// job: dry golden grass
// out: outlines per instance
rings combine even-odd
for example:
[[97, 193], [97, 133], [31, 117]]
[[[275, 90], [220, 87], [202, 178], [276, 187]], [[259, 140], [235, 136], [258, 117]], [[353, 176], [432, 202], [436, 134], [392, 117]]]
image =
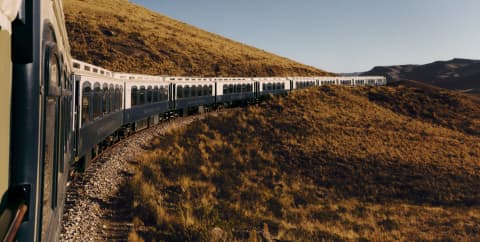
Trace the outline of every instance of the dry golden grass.
[[161, 75], [226, 76], [277, 76], [300, 75], [327, 75], [324, 71], [242, 44], [208, 32], [159, 14], [124, 0], [63, 0], [68, 33], [74, 57], [115, 71]]
[[[478, 126], [472, 126], [473, 131], [442, 124], [442, 114], [433, 119], [419, 115], [406, 115], [393, 112], [397, 108], [387, 99], [375, 99], [374, 96], [394, 98], [400, 102], [414, 100], [431, 100], [422, 103], [424, 109], [435, 108], [438, 113], [448, 109], [452, 102], [458, 99], [472, 106], [457, 110], [458, 118], [475, 114], [465, 112], [478, 109], [478, 104], [470, 101], [468, 96], [444, 93], [443, 104], [437, 102], [438, 91], [421, 93], [418, 87], [398, 87], [361, 88], [325, 87], [296, 91], [285, 97], [275, 97], [258, 107], [251, 107], [225, 114], [211, 115], [205, 120], [153, 140], [148, 152], [139, 157], [140, 165], [131, 185], [135, 193], [137, 235], [148, 241], [219, 241], [223, 240], [256, 241], [265, 238], [266, 227], [270, 235], [276, 239], [300, 241], [413, 241], [480, 241], [480, 139], [477, 135]], [[405, 93], [410, 93], [407, 100], [402, 98]], [[470, 121], [478, 123], [478, 118]]]

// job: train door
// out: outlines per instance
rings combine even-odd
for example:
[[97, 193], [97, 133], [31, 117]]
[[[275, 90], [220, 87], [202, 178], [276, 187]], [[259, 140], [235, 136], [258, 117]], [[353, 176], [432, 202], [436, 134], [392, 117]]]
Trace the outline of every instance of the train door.
[[73, 161], [77, 155], [79, 151], [78, 148], [79, 140], [80, 120], [80, 104], [81, 106], [80, 97], [81, 88], [80, 85], [80, 80], [79, 76], [72, 74], [72, 78], [74, 82], [74, 104], [73, 106], [74, 112], [73, 130], [74, 128], [73, 139], [73, 143], [74, 141], [73, 148], [74, 146]]
[[63, 154], [62, 141], [62, 75], [62, 68], [59, 54], [53, 32], [51, 30], [45, 32], [45, 43], [43, 64], [44, 64], [42, 80], [45, 92], [44, 98], [43, 123], [43, 156], [41, 169], [42, 173], [42, 190], [41, 210], [42, 214], [41, 219], [41, 235], [42, 241], [49, 241], [55, 238], [58, 219], [58, 199], [59, 185], [63, 177], [61, 168], [64, 166], [61, 163]]
[[169, 86], [169, 106], [170, 110], [175, 110], [176, 106], [176, 101], [175, 103], [176, 97], [176, 85], [172, 83]]
[[215, 82], [214, 85], [214, 95], [213, 93], [214, 97], [214, 103], [217, 104], [217, 82]]

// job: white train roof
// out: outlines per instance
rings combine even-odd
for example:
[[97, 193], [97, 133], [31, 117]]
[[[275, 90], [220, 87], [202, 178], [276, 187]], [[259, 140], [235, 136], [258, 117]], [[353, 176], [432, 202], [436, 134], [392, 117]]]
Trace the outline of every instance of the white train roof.
[[113, 78], [113, 72], [109, 70], [105, 69], [101, 67], [90, 64], [77, 60], [73, 60], [73, 64], [74, 72], [77, 74], [84, 74], [100, 76], [108, 77]]

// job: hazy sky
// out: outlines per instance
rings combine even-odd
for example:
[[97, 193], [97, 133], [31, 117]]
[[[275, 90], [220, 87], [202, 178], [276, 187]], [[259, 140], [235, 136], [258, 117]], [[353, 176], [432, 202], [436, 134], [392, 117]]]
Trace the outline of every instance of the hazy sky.
[[333, 72], [343, 72], [366, 71], [377, 65], [408, 64], [421, 64], [458, 57], [463, 58], [480, 59], [480, 0], [313, 0], [130, 0], [150, 9], [206, 30], [292, 59], [300, 62]]

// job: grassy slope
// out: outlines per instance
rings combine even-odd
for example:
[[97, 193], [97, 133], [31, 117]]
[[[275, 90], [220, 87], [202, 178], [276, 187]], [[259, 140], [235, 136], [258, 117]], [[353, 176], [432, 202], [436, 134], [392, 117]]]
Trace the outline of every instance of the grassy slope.
[[326, 75], [324, 71], [292, 61], [288, 59], [245, 45], [202, 30], [164, 16], [123, 0], [64, 0], [64, 6], [68, 32], [72, 48], [72, 54], [75, 58], [117, 71], [161, 75], [227, 76], [276, 76], [299, 75]]
[[[455, 240], [480, 239], [480, 148], [479, 125], [465, 125], [463, 118], [470, 117], [473, 124], [479, 124], [479, 104], [468, 96], [436, 89], [425, 92], [422, 88], [404, 85], [400, 87], [361, 88], [326, 87], [297, 91], [283, 98], [275, 98], [260, 107], [250, 107], [229, 113], [210, 116], [205, 120], [152, 141], [151, 150], [140, 157], [139, 171], [131, 185], [135, 194], [136, 218], [134, 222], [141, 230], [130, 237], [174, 241], [180, 241], [218, 237], [255, 240], [253, 230], [263, 231], [264, 223], [275, 238], [305, 241], [358, 239], [379, 240], [423, 240], [446, 239]], [[430, 116], [416, 111], [402, 111], [409, 102], [421, 102], [423, 109], [439, 115]], [[461, 103], [462, 109], [451, 108], [452, 103]]]

